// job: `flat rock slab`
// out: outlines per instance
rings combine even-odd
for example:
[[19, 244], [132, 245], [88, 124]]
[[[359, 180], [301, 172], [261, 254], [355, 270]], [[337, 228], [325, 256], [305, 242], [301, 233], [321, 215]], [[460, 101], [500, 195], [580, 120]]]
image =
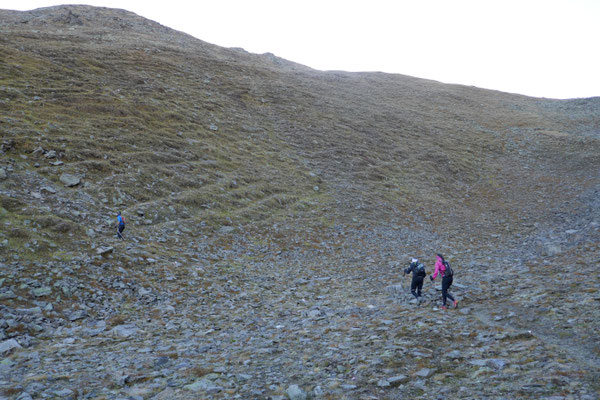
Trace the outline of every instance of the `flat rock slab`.
[[112, 253], [114, 250], [114, 248], [110, 246], [104, 246], [106, 247], [101, 247], [97, 248], [96, 253], [99, 255], [103, 255]]
[[39, 288], [36, 288], [32, 290], [33, 295], [36, 297], [42, 297], [50, 295], [52, 293], [52, 289], [49, 287], [43, 287]]
[[66, 187], [71, 187], [79, 185], [81, 181], [81, 177], [75, 175], [64, 173], [60, 176], [60, 180]]
[[12, 350], [22, 348], [22, 346], [14, 339], [10, 339], [0, 343], [0, 354], [5, 354], [11, 352]]
[[435, 371], [435, 370], [428, 368], [424, 368], [420, 370], [415, 374], [418, 377], [423, 378], [427, 378], [433, 375]]

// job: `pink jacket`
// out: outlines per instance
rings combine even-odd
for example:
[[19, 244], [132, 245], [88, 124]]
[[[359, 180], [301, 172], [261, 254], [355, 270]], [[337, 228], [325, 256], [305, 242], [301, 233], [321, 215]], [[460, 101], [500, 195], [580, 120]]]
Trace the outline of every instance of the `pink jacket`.
[[438, 256], [436, 256], [435, 270], [433, 274], [432, 275], [432, 279], [434, 279], [437, 277], [438, 273], [443, 277], [445, 276], [445, 272], [446, 268], [443, 264], [441, 258]]

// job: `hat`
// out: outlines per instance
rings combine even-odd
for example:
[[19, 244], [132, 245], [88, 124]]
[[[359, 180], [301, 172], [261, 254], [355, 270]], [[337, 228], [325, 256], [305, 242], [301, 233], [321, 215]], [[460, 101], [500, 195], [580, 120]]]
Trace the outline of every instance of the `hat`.
[[412, 258], [412, 261], [410, 262], [414, 263], [418, 262], [418, 259], [416, 258]]

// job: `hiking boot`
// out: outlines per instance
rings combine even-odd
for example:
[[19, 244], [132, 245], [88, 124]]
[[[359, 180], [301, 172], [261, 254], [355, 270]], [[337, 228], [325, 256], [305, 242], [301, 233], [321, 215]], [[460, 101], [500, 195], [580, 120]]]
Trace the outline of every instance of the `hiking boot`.
[[458, 307], [458, 300], [455, 300], [453, 304], [455, 309], [456, 308]]
[[447, 307], [448, 306], [445, 305], [441, 306], [441, 309], [445, 311], [446, 309], [447, 311]]

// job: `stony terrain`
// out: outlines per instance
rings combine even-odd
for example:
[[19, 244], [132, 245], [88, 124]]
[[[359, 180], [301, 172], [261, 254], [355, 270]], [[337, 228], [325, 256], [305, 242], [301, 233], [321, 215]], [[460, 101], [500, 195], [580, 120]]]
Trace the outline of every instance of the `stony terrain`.
[[[0, 379], [0, 399], [406, 399], [600, 399], [600, 98], [565, 100], [539, 99], [382, 73], [319, 72], [272, 56], [220, 48], [121, 10], [66, 5], [27, 12], [0, 11]], [[439, 280], [425, 282], [425, 303], [416, 305], [401, 271], [415, 255], [432, 271], [435, 252], [443, 252], [457, 271], [453, 291], [460, 301], [458, 309], [441, 310]], [[115, 236], [116, 213], [120, 210], [128, 222], [123, 242]]]

